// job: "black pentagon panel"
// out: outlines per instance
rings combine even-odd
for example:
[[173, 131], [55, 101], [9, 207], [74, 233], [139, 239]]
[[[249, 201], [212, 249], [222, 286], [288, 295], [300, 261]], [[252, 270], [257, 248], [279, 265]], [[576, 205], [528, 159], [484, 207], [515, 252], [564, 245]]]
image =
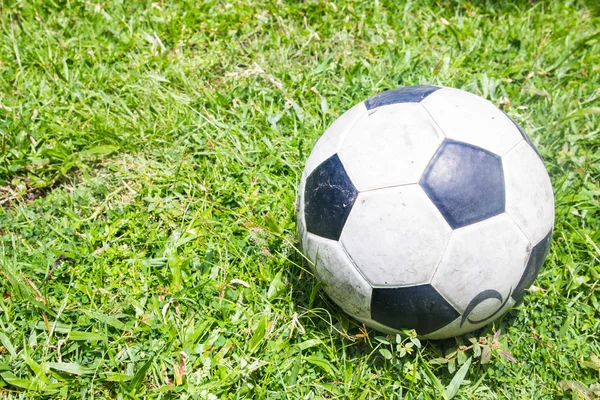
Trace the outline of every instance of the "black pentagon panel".
[[543, 160], [541, 155], [538, 149], [529, 137], [515, 120], [510, 117], [507, 113], [503, 111], [503, 112], [511, 121], [519, 131], [523, 139], [529, 144], [531, 148], [535, 151], [539, 158]]
[[338, 240], [358, 193], [347, 174], [337, 154], [335, 154], [318, 166], [307, 178], [305, 188], [305, 221], [307, 230], [312, 233], [328, 239]]
[[505, 195], [504, 176], [501, 158], [495, 154], [473, 145], [461, 142], [446, 139], [433, 157], [426, 169], [419, 183], [453, 229], [459, 228], [494, 216], [504, 212], [505, 208]]
[[518, 302], [522, 299], [525, 293], [525, 289], [529, 288], [533, 283], [543, 265], [549, 250], [552, 234], [552, 230], [533, 248], [524, 272], [517, 286], [512, 294], [513, 299]]
[[382, 92], [366, 100], [365, 105], [368, 110], [374, 109], [381, 106], [399, 103], [418, 103], [432, 93], [442, 88], [433, 86], [432, 86], [410, 86], [406, 87], [402, 87]]
[[391, 288], [373, 288], [371, 304], [371, 319], [396, 330], [407, 329], [415, 329], [419, 335], [425, 335], [441, 328], [458, 318], [460, 314], [441, 296], [434, 287], [429, 284], [409, 287]]

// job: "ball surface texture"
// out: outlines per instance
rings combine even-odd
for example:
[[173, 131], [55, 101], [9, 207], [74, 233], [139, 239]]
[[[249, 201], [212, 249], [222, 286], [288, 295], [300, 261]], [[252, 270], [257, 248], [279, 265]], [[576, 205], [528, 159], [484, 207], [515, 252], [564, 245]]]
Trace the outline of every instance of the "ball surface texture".
[[513, 120], [487, 100], [461, 90], [432, 86], [412, 86], [386, 91], [357, 104], [335, 121], [314, 146], [302, 176], [298, 193], [297, 214], [300, 245], [318, 280], [325, 283], [324, 290], [345, 312], [369, 326], [387, 334], [414, 328], [421, 338], [440, 339], [460, 335], [487, 325], [521, 299], [541, 268], [549, 248], [554, 220], [553, 189], [541, 157], [527, 136]]

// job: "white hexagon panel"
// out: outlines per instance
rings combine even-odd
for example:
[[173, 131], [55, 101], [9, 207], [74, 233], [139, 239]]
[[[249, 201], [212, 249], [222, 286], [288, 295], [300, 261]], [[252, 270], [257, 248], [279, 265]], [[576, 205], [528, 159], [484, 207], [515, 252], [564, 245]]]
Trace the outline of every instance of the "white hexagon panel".
[[360, 118], [368, 112], [365, 106], [362, 102], [357, 104], [343, 114], [327, 129], [314, 146], [310, 156], [307, 161], [304, 172], [307, 176], [324, 161], [333, 155], [338, 151], [339, 147], [349, 131], [356, 122]]
[[531, 146], [526, 141], [522, 141], [501, 158], [505, 175], [506, 211], [523, 231], [532, 244], [537, 244], [551, 231], [554, 223], [554, 203], [553, 192], [550, 180], [543, 163], [539, 156]]
[[490, 102], [480, 97], [464, 91], [450, 88], [443, 88], [427, 96], [421, 103], [435, 121], [446, 137], [458, 141], [474, 145], [501, 156], [508, 152], [514, 146], [522, 140], [521, 133], [510, 118]]
[[304, 173], [303, 173], [300, 181], [298, 194], [296, 202], [296, 210], [297, 228], [297, 232], [299, 240], [299, 246], [302, 251], [305, 247], [306, 235], [307, 235], [305, 218], [304, 207], [304, 198], [306, 178]]
[[501, 311], [509, 300], [520, 281], [532, 249], [530, 242], [520, 229], [506, 213], [499, 215], [453, 231], [448, 246], [431, 282], [433, 287], [462, 314], [460, 327], [466, 332], [473, 330], [481, 323], [487, 323]]
[[365, 319], [370, 317], [371, 287], [354, 265], [338, 241], [323, 238], [308, 232], [305, 243], [305, 254], [309, 259], [318, 280], [326, 283], [325, 292], [346, 312], [356, 317]]
[[444, 252], [452, 230], [448, 224], [420, 186], [416, 184], [364, 192], [359, 194], [350, 213], [340, 239], [341, 243], [367, 280], [374, 286], [385, 287], [406, 286], [429, 283]]
[[339, 156], [348, 174], [359, 191], [363, 191], [394, 186], [415, 183], [419, 181], [421, 175], [432, 156], [443, 140], [444, 136], [429, 116], [426, 110], [418, 103], [398, 103], [383, 106], [371, 111], [360, 118], [348, 132], [340, 147]]

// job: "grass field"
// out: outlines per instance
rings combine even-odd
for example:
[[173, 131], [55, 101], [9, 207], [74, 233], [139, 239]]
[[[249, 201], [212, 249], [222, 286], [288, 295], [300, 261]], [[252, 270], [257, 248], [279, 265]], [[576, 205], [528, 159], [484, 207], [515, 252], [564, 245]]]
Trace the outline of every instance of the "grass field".
[[[186, 2], [42, 0], [28, 2], [7, 0], [0, 5], [0, 397], [113, 398], [260, 398], [437, 399], [441, 398], [510, 399], [600, 398], [600, 7], [596, 1], [428, 1]], [[315, 140], [346, 108], [384, 89], [412, 84], [437, 84], [469, 90], [493, 101], [524, 127], [543, 154], [555, 190], [556, 226], [548, 262], [523, 304], [483, 331], [452, 340], [424, 342], [365, 331], [316, 289], [316, 282], [295, 247], [294, 197], [302, 168]]]

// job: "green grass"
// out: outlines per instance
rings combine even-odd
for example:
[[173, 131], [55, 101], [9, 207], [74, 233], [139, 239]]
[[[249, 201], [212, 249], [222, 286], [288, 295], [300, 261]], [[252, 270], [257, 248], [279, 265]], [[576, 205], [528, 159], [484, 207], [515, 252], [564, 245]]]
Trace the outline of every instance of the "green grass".
[[[599, 397], [600, 315], [600, 15], [595, 1], [417, 2], [370, 1], [326, 2], [88, 2], [73, 0], [6, 1], [0, 4], [0, 397], [139, 398], [408, 398], [412, 399], [465, 398], [590, 398]], [[556, 227], [548, 262], [523, 304], [485, 330], [453, 340], [421, 342], [366, 332], [316, 289], [316, 283], [295, 247], [294, 192], [311, 146], [328, 125], [353, 104], [384, 89], [419, 83], [441, 84], [471, 91], [494, 101], [521, 124], [541, 149], [556, 192]]]

